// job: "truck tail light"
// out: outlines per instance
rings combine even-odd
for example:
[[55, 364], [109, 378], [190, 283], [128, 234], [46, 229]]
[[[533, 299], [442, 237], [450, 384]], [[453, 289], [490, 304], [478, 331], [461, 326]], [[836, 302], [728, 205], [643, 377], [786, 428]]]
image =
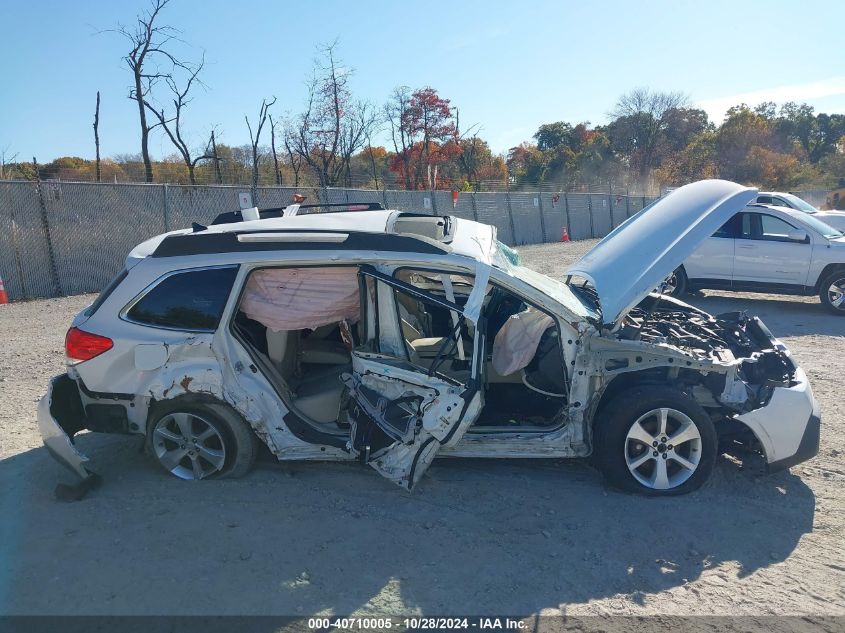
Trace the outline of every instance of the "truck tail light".
[[75, 327], [71, 327], [66, 334], [65, 344], [65, 348], [68, 364], [74, 364], [89, 360], [107, 351], [113, 347], [113, 341], [109, 338], [84, 331]]

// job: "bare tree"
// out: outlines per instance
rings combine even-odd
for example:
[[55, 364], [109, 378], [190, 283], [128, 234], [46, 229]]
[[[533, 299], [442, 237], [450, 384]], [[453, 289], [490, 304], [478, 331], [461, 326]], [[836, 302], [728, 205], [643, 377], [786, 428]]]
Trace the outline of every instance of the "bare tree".
[[380, 189], [379, 184], [378, 173], [376, 165], [375, 158], [371, 141], [371, 135], [368, 131], [366, 141], [367, 139], [367, 148], [371, 164], [371, 167], [374, 180], [375, 188]]
[[11, 169], [7, 170], [7, 166], [16, 161], [18, 154], [16, 153], [10, 156], [8, 154], [9, 148], [8, 146], [1, 151], [0, 152], [0, 180], [6, 179], [7, 176], [11, 177]]
[[336, 57], [336, 42], [321, 48], [321, 56], [315, 59], [313, 76], [307, 85], [308, 94], [305, 110], [290, 125], [286, 135], [293, 149], [318, 175], [321, 186], [334, 186], [344, 178], [349, 181], [350, 161], [353, 154], [364, 146], [368, 132], [376, 125], [378, 118], [374, 108], [367, 102], [353, 100], [348, 83], [352, 72]]
[[407, 120], [411, 97], [411, 89], [407, 86], [400, 86], [394, 89], [384, 109], [385, 118], [389, 124], [393, 144], [396, 155], [403, 163], [403, 172], [405, 180], [405, 190], [413, 189], [411, 162], [411, 148], [414, 143], [414, 139], [410, 137], [408, 127], [402, 123]]
[[274, 171], [277, 186], [282, 186], [283, 181], [278, 158], [275, 139], [276, 125], [273, 119], [272, 115], [268, 115], [270, 124], [271, 138], [271, 148], [274, 165]]
[[284, 132], [283, 141], [288, 158], [288, 161], [294, 173], [294, 186], [299, 187], [300, 174], [303, 163], [303, 159], [293, 148], [288, 130]]
[[652, 169], [657, 166], [656, 150], [662, 133], [665, 129], [668, 118], [672, 111], [685, 106], [689, 103], [689, 98], [681, 92], [653, 92], [646, 88], [637, 88], [620, 97], [611, 115], [616, 119], [611, 125], [621, 132], [628, 140], [634, 162], [638, 172], [641, 186], [646, 186]]
[[209, 154], [209, 147], [214, 166], [217, 184], [222, 184], [223, 182], [222, 173], [220, 165], [220, 157], [217, 148], [214, 129], [213, 128], [210, 134], [209, 144], [206, 153]]
[[[190, 183], [196, 185], [195, 170], [196, 166], [199, 161], [214, 157], [206, 152], [198, 156], [192, 156], [192, 152], [185, 138], [183, 129], [184, 117], [184, 111], [191, 101], [190, 92], [193, 85], [203, 85], [198, 77], [204, 66], [204, 54], [201, 61], [193, 66], [186, 63], [180, 62], [174, 72], [161, 74], [161, 78], [166, 82], [172, 94], [173, 114], [168, 116], [164, 108], [159, 109], [148, 99], [144, 98], [144, 105], [154, 116], [180, 154], [188, 170]], [[184, 86], [180, 87], [177, 81], [175, 72], [180, 69], [184, 70], [187, 75]]]
[[461, 150], [458, 156], [458, 161], [467, 182], [474, 186], [475, 190], [478, 191], [478, 172], [480, 165], [480, 157], [482, 150], [486, 148], [484, 141], [479, 138], [480, 126], [476, 125], [471, 126], [462, 134], [460, 131], [460, 121], [459, 110], [456, 109], [455, 123], [456, 133], [456, 141], [459, 145]]
[[249, 120], [248, 116], [245, 115], [245, 120], [249, 131], [252, 156], [252, 188], [256, 191], [258, 184], [258, 177], [259, 155], [258, 151], [261, 132], [264, 125], [269, 115], [268, 109], [277, 102], [274, 96], [270, 102], [263, 99], [259, 112], [256, 128], [254, 132]]
[[133, 76], [133, 83], [129, 91], [129, 98], [135, 101], [138, 108], [141, 133], [141, 151], [144, 167], [146, 182], [153, 182], [152, 163], [149, 152], [149, 132], [161, 123], [148, 124], [145, 102], [156, 82], [166, 76], [157, 64], [160, 59], [172, 67], [183, 66], [182, 62], [166, 49], [167, 45], [177, 38], [178, 31], [170, 26], [156, 24], [161, 12], [170, 0], [151, 0], [151, 8], [137, 16], [135, 27], [119, 26], [117, 32], [129, 40], [130, 50], [123, 58]]
[[477, 134], [474, 134], [467, 138], [460, 138], [459, 142], [461, 149], [458, 160], [466, 181], [474, 187], [477, 192], [478, 189], [478, 172], [480, 165], [480, 155], [484, 145], [484, 141], [479, 138]]
[[101, 182], [101, 163], [100, 154], [99, 127], [100, 97], [100, 92], [97, 90], [96, 97], [96, 102], [95, 115], [93, 124], [96, 156], [95, 169], [96, 182]]

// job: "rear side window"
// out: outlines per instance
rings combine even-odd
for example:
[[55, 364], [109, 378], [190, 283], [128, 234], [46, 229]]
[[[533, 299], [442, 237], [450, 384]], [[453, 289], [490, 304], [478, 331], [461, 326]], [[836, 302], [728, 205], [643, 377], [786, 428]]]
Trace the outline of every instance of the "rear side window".
[[101, 292], [94, 302], [85, 310], [84, 314], [89, 317], [95, 313], [114, 291], [123, 281], [129, 273], [124, 268], [119, 274], [112, 279], [109, 283]]
[[212, 331], [216, 329], [237, 273], [237, 267], [226, 267], [182, 272], [173, 274], [163, 279], [128, 310], [125, 316], [131, 321], [154, 326], [185, 330], [197, 330]]

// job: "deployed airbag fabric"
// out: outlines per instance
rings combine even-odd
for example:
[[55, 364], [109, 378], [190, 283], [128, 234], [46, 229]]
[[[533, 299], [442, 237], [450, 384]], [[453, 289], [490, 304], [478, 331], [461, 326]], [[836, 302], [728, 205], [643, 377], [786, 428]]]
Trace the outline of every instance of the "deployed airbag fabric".
[[359, 320], [360, 306], [356, 267], [339, 266], [316, 268], [279, 268], [259, 270], [251, 275], [246, 285], [240, 308], [248, 317], [257, 321], [274, 331], [282, 331], [308, 329], [313, 330], [321, 326], [346, 320], [353, 322]]

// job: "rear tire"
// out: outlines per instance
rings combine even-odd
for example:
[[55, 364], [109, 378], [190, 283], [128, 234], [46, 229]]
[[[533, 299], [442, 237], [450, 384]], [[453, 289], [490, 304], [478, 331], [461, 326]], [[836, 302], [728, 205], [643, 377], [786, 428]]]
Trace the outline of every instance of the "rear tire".
[[688, 493], [701, 487], [712, 473], [717, 453], [718, 441], [714, 426], [707, 412], [691, 397], [675, 389], [658, 385], [642, 385], [622, 392], [600, 408], [596, 415], [594, 426], [596, 463], [609, 483], [626, 491], [649, 496], [670, 496]]
[[167, 472], [182, 479], [238, 478], [247, 474], [254, 464], [259, 450], [259, 442], [255, 433], [237, 412], [227, 405], [215, 403], [193, 402], [189, 399], [179, 398], [156, 406], [150, 417], [146, 442], [147, 451]]
[[822, 305], [831, 313], [841, 316], [845, 316], [845, 269], [841, 269], [831, 273], [824, 278], [819, 285], [819, 295]]

